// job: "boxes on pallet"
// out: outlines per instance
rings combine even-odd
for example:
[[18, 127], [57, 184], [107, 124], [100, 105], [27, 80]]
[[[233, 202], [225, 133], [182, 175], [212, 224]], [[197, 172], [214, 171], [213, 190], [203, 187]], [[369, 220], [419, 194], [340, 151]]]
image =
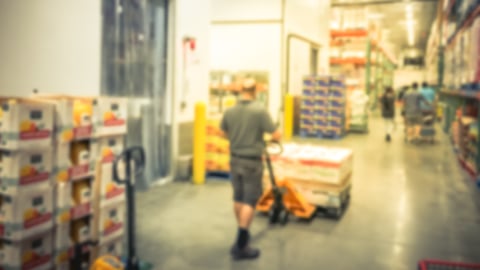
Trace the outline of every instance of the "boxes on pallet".
[[316, 80], [315, 76], [304, 76], [303, 79], [303, 86], [306, 87], [311, 87], [316, 85]]
[[314, 181], [331, 184], [339, 184], [347, 175], [351, 173], [353, 164], [353, 155], [352, 150], [340, 148], [331, 148], [308, 145], [286, 144], [283, 152], [280, 156], [272, 157], [274, 169], [277, 175], [289, 178], [293, 178], [303, 180]]
[[315, 90], [315, 95], [317, 96], [324, 97], [328, 97], [329, 93], [329, 86], [316, 86], [314, 92]]
[[33, 236], [51, 229], [53, 226], [53, 192], [51, 188], [47, 187], [45, 188], [39, 188], [31, 190], [20, 190], [15, 196], [5, 195], [0, 195], [0, 236], [5, 239], [16, 241]]
[[[98, 152], [98, 140], [82, 140], [80, 141], [75, 141], [70, 144], [69, 153], [69, 157], [67, 158], [71, 161], [71, 166], [69, 170], [69, 176], [71, 180], [75, 180], [84, 178], [94, 174], [95, 167], [96, 155]], [[65, 157], [58, 157], [59, 160]], [[61, 153], [64, 154], [64, 152]]]
[[55, 105], [55, 141], [60, 144], [67, 143], [75, 139], [82, 139], [91, 138], [93, 134], [93, 104], [94, 98], [78, 97], [63, 95], [40, 95], [35, 98], [50, 102]]
[[345, 121], [343, 117], [331, 117], [330, 119], [329, 117], [328, 125], [331, 127], [343, 127], [344, 125], [344, 121]]
[[[341, 194], [345, 192], [349, 187], [350, 189], [352, 183], [351, 178], [351, 173], [339, 184], [333, 185], [315, 181], [304, 180], [293, 178], [289, 178], [281, 176], [277, 176], [278, 180], [287, 179], [294, 185], [295, 190], [301, 194], [308, 203], [318, 206], [331, 207], [335, 207], [337, 208], [341, 206]], [[263, 179], [263, 188], [267, 189], [271, 187], [271, 183], [267, 172], [265, 172]]]
[[92, 206], [92, 188], [95, 182], [93, 177], [88, 177], [83, 179], [72, 182], [72, 206], [70, 214], [72, 220], [79, 219], [90, 215], [93, 211]]
[[[93, 185], [95, 185], [94, 189], [96, 194], [99, 194], [98, 201], [97, 203], [102, 207], [112, 204], [116, 204], [125, 201], [125, 190], [124, 185], [117, 184], [113, 179], [113, 163], [105, 163], [101, 165], [98, 165], [100, 170], [96, 175], [98, 178]], [[120, 173], [125, 171], [125, 164], [121, 161], [118, 165], [117, 171]], [[125, 176], [121, 176], [122, 178]]]
[[97, 153], [93, 153], [95, 157], [100, 157], [102, 163], [112, 163], [117, 156], [121, 154], [124, 149], [124, 137], [121, 135], [116, 135], [114, 136], [107, 136], [99, 138], [96, 143]]
[[0, 268], [7, 269], [49, 270], [53, 267], [52, 260], [53, 255], [52, 244], [52, 232], [48, 231], [43, 233], [19, 242], [9, 242], [0, 240]]
[[43, 150], [21, 151], [0, 151], [0, 176], [1, 180], [0, 185], [0, 193], [9, 194], [15, 194], [22, 189], [34, 189], [40, 187], [49, 187], [51, 184], [50, 177], [52, 173], [52, 152], [49, 148]]
[[52, 143], [54, 108], [52, 104], [41, 102], [31, 99], [16, 99], [0, 98], [0, 104], [1, 108], [0, 113], [0, 148], [13, 150], [14, 149], [44, 149], [50, 147]]
[[314, 86], [304, 86], [302, 91], [302, 95], [305, 96], [314, 96], [315, 94], [315, 90]]
[[317, 75], [319, 76], [315, 76], [316, 86], [320, 87], [318, 88], [329, 87], [330, 85], [330, 76], [324, 75]]
[[333, 87], [345, 87], [345, 77], [342, 75], [333, 75], [331, 76], [330, 77], [330, 86]]
[[94, 227], [94, 231], [93, 236], [98, 240], [100, 244], [116, 239], [122, 235], [124, 231], [125, 221], [125, 208], [124, 203], [118, 203], [120, 204], [115, 204], [99, 209], [97, 215], [99, 217], [98, 222], [98, 227]]
[[117, 238], [103, 244], [99, 245], [99, 252], [98, 256], [111, 255], [120, 257], [124, 255], [123, 249], [124, 245], [122, 236]]
[[125, 134], [127, 131], [126, 121], [127, 113], [127, 99], [123, 98], [100, 97], [93, 100], [93, 112], [94, 134], [100, 136], [112, 135]]

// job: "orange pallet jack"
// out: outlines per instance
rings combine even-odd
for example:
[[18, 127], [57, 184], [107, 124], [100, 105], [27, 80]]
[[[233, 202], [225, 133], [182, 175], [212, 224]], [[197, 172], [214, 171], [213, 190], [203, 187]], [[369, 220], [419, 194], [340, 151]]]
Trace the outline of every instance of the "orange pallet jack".
[[[288, 221], [290, 213], [291, 214], [298, 218], [305, 219], [311, 219], [314, 215], [316, 211], [316, 207], [308, 203], [301, 194], [296, 191], [294, 186], [287, 178], [277, 182], [274, 174], [269, 151], [265, 148], [264, 153], [271, 185], [264, 193], [259, 200], [256, 206], [256, 210], [269, 215], [269, 220], [271, 224], [278, 223], [285, 225]], [[281, 145], [276, 142], [269, 143], [276, 145], [280, 148], [279, 154], [282, 150]]]

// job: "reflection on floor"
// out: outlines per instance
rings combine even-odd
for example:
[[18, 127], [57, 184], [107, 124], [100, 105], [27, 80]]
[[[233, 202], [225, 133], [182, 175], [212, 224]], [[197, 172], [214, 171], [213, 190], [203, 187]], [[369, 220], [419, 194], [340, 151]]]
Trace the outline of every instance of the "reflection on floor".
[[262, 249], [262, 257], [255, 261], [235, 262], [230, 259], [228, 250], [234, 239], [236, 228], [231, 209], [231, 191], [228, 181], [211, 181], [204, 186], [176, 183], [155, 188], [145, 193], [138, 193], [138, 247], [142, 257], [156, 264], [155, 269], [311, 269], [384, 269], [406, 270], [416, 269], [416, 262], [423, 258], [468, 261], [480, 261], [480, 193], [471, 180], [458, 166], [450, 144], [442, 132], [438, 138], [439, 142], [435, 145], [414, 146], [404, 144], [401, 129], [397, 129], [390, 144], [384, 143], [383, 124], [379, 119], [371, 122], [370, 135], [351, 134], [341, 141], [316, 141], [321, 144], [346, 146], [354, 149], [354, 167], [352, 201], [344, 217], [338, 221], [318, 218], [309, 223], [290, 222], [286, 227], [268, 228], [266, 219], [260, 216], [255, 219], [252, 232], [255, 236], [254, 244]]

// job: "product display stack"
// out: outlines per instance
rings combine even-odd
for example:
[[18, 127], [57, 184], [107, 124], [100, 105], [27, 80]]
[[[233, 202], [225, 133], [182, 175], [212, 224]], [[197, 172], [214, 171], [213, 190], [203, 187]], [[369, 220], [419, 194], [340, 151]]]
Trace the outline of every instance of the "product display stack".
[[[351, 186], [351, 179], [353, 167], [353, 154], [352, 150], [343, 148], [334, 148], [318, 146], [307, 144], [296, 144], [291, 143], [283, 145], [283, 151], [281, 155], [271, 157], [273, 169], [278, 180], [287, 179], [293, 183], [298, 191], [303, 195], [307, 202], [313, 205], [335, 211], [341, 211], [342, 207], [348, 202]], [[264, 188], [268, 188], [270, 184], [268, 176], [268, 171], [265, 171], [264, 184]]]
[[303, 81], [302, 97], [300, 115], [300, 135], [304, 137], [333, 138], [339, 138], [343, 136], [345, 132], [345, 127], [347, 122], [346, 107], [346, 101], [347, 93], [343, 77], [339, 76], [305, 76]]
[[0, 265], [2, 269], [51, 269], [53, 253], [53, 218], [54, 212], [52, 176], [53, 168], [52, 150], [54, 122], [54, 106], [29, 99], [0, 99], [1, 106], [0, 115], [0, 235]]
[[207, 174], [214, 174], [223, 173], [227, 174], [230, 170], [229, 155], [229, 144], [228, 140], [220, 136], [220, 127], [221, 115], [211, 115], [210, 116], [207, 122], [206, 153], [206, 166]]
[[[122, 241], [124, 213], [124, 187], [116, 185], [112, 180], [112, 161], [123, 149], [126, 126], [126, 100], [114, 98], [87, 98], [43, 95], [36, 96], [27, 102], [3, 101], [2, 114], [2, 143], [7, 150], [12, 146], [20, 145], [23, 154], [12, 155], [8, 152], [2, 153], [2, 184], [19, 182], [23, 205], [18, 205], [16, 212], [29, 220], [23, 222], [24, 226], [38, 230], [49, 227], [48, 233], [43, 234], [44, 240], [35, 242], [32, 252], [21, 246], [14, 249], [23, 259], [4, 264], [22, 269], [49, 269], [53, 266], [57, 269], [72, 269], [73, 258], [78, 255], [74, 253], [76, 245], [82, 247], [82, 267], [88, 267], [98, 254], [91, 253], [113, 243], [121, 248]], [[12, 231], [21, 227], [19, 221], [10, 221], [2, 216], [3, 233], [7, 240]], [[14, 174], [4, 171], [5, 166], [19, 172], [20, 178], [14, 178]], [[15, 126], [15, 122], [22, 132], [18, 135], [8, 129]], [[2, 213], [6, 212], [7, 203], [14, 200], [2, 200]], [[8, 142], [9, 138], [20, 138], [20, 144]], [[2, 252], [10, 252], [7, 245], [3, 245]], [[99, 246], [91, 245], [91, 240], [98, 240]], [[109, 254], [122, 255], [110, 249]], [[30, 148], [25, 147], [30, 140]], [[6, 256], [0, 258], [16, 258]], [[11, 189], [4, 188], [8, 193]], [[26, 203], [30, 200], [33, 204]]]

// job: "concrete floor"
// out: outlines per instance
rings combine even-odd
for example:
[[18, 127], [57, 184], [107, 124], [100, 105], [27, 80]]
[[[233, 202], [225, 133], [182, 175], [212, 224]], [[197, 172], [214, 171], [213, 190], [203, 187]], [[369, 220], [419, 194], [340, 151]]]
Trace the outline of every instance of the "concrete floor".
[[416, 269], [417, 261], [424, 258], [480, 262], [480, 193], [473, 182], [458, 166], [450, 144], [443, 133], [438, 136], [439, 142], [435, 145], [416, 146], [406, 145], [403, 141], [401, 129], [397, 129], [391, 144], [384, 143], [383, 124], [380, 120], [372, 120], [370, 135], [351, 134], [341, 141], [318, 141], [319, 144], [344, 146], [354, 148], [354, 169], [352, 199], [350, 206], [341, 220], [337, 221], [324, 218], [316, 218], [310, 223], [291, 222], [285, 227], [269, 228], [264, 217], [258, 216], [253, 224], [254, 245], [262, 248], [262, 256], [258, 260], [238, 262], [231, 260], [228, 251], [235, 237], [236, 229], [232, 212], [230, 184], [225, 181], [209, 181], [205, 186], [195, 186], [184, 183], [174, 183], [152, 189], [145, 193], [138, 194], [138, 247], [142, 258], [155, 263], [155, 269], [179, 270], [184, 269], [305, 269], [392, 269], [399, 270]]

